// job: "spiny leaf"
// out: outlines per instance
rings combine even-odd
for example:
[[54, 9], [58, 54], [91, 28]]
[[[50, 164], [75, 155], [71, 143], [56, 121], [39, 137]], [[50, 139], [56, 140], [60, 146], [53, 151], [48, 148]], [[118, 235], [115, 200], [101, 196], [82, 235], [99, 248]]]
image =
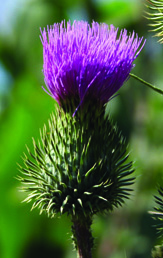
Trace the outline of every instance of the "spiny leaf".
[[[149, 25], [153, 28], [150, 30], [154, 32], [158, 31], [158, 33], [154, 35], [160, 38], [159, 41], [161, 43], [163, 43], [163, 1], [161, 0], [147, 0], [148, 4], [146, 4], [146, 7], [152, 12], [145, 12], [146, 14], [146, 18], [152, 22]], [[159, 19], [159, 23], [158, 21]]]
[[161, 224], [160, 224], [156, 226], [160, 236], [163, 236], [163, 189], [161, 186], [158, 190], [158, 192], [160, 196], [159, 197], [157, 196], [153, 196], [155, 197], [155, 201], [157, 205], [160, 205], [156, 207], [154, 207], [154, 210], [156, 211], [152, 211], [148, 212], [152, 215], [153, 218], [157, 220], [162, 221]]

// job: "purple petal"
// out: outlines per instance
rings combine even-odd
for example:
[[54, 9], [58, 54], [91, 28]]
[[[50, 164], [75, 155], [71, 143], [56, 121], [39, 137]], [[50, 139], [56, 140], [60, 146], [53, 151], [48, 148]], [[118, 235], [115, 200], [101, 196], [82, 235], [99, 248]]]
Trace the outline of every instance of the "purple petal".
[[69, 20], [66, 25], [64, 20], [60, 23], [57, 23], [46, 30], [41, 31], [41, 41], [43, 45], [43, 69], [45, 84], [52, 97], [61, 105], [68, 100], [78, 100], [76, 108], [84, 105], [86, 101], [96, 100], [100, 105], [104, 105], [120, 88], [129, 77], [129, 73], [134, 66], [133, 62], [137, 57], [144, 46], [143, 38], [139, 38], [134, 32], [128, 36], [125, 29], [120, 31], [119, 37], [117, 37], [118, 30], [113, 25], [99, 24], [93, 21], [91, 25], [84, 21], [75, 21], [71, 24]]

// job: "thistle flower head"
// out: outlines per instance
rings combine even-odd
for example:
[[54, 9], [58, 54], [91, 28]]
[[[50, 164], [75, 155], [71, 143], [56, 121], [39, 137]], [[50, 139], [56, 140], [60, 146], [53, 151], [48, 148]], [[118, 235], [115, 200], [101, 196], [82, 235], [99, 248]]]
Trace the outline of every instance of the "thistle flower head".
[[41, 32], [41, 39], [43, 46], [43, 56], [44, 62], [43, 67], [43, 71], [45, 79], [45, 83], [50, 95], [64, 108], [68, 106], [70, 102], [74, 104], [74, 108], [84, 107], [89, 102], [96, 102], [99, 106], [103, 106], [119, 89], [128, 78], [130, 72], [133, 67], [133, 62], [139, 54], [145, 42], [143, 43], [143, 38], [139, 38], [134, 32], [128, 36], [127, 34], [127, 30], [121, 30], [118, 37], [118, 30], [112, 24], [109, 28], [107, 24], [94, 22], [90, 25], [84, 21], [74, 21], [72, 26], [70, 20], [66, 24], [64, 20], [61, 22], [49, 27]]

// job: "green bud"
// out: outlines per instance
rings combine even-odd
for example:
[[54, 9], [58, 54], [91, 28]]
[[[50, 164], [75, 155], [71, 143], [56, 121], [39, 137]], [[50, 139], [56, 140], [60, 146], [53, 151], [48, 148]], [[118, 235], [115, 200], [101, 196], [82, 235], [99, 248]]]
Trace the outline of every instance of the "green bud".
[[130, 187], [133, 183], [134, 179], [131, 175], [133, 173], [132, 162], [127, 162], [128, 158], [126, 142], [108, 117], [104, 116], [103, 112], [92, 117], [88, 111], [85, 115], [81, 117], [79, 112], [74, 116], [68, 112], [59, 109], [50, 117], [48, 129], [45, 125], [40, 135], [40, 139], [37, 143], [33, 140], [34, 153], [27, 148], [28, 154], [24, 156], [24, 167], [19, 166], [23, 175], [18, 178], [23, 184], [23, 190], [28, 192], [28, 196], [24, 201], [33, 202], [32, 209], [36, 207], [40, 208], [40, 213], [46, 211], [48, 216], [52, 217], [56, 214], [60, 214], [67, 213], [74, 217], [83, 216], [91, 216], [99, 212], [112, 211], [113, 208], [123, 204], [124, 200], [129, 197], [131, 191]]

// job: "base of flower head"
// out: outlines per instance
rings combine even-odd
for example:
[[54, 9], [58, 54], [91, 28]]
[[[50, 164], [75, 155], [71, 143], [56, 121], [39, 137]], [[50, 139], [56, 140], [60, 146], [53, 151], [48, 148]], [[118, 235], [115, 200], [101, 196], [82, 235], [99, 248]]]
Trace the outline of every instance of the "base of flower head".
[[[65, 113], [69, 113], [69, 115], [76, 116], [82, 121], [84, 122], [86, 118], [88, 121], [89, 119], [94, 120], [94, 117], [96, 117], [95, 119], [101, 115], [104, 115], [105, 113], [105, 105], [98, 100], [99, 99], [92, 98], [92, 97], [88, 95], [87, 98], [90, 100], [83, 104], [81, 100], [81, 102], [74, 99], [68, 98], [67, 99], [63, 101], [61, 99], [60, 104], [60, 106], [63, 110]], [[89, 114], [88, 112], [89, 110]]]
[[29, 194], [25, 201], [29, 202], [34, 201], [32, 208], [39, 207], [41, 214], [44, 210], [51, 217], [58, 213], [62, 214], [67, 212], [73, 216], [77, 216], [83, 214], [83, 216], [92, 215], [98, 212], [111, 211], [115, 207], [121, 205], [130, 194], [131, 190], [129, 186], [133, 184], [134, 177], [129, 176], [133, 173], [132, 162], [127, 162], [128, 157], [126, 144], [123, 138], [111, 121], [102, 113], [92, 119], [88, 112], [81, 120], [79, 116], [74, 116], [59, 109], [51, 117], [49, 121], [49, 127], [44, 126], [43, 132], [41, 134], [41, 140], [36, 143], [33, 139], [34, 154], [28, 148], [28, 156], [25, 155], [24, 160], [25, 168], [19, 167], [24, 176], [19, 178], [24, 185], [23, 190], [28, 192]]

